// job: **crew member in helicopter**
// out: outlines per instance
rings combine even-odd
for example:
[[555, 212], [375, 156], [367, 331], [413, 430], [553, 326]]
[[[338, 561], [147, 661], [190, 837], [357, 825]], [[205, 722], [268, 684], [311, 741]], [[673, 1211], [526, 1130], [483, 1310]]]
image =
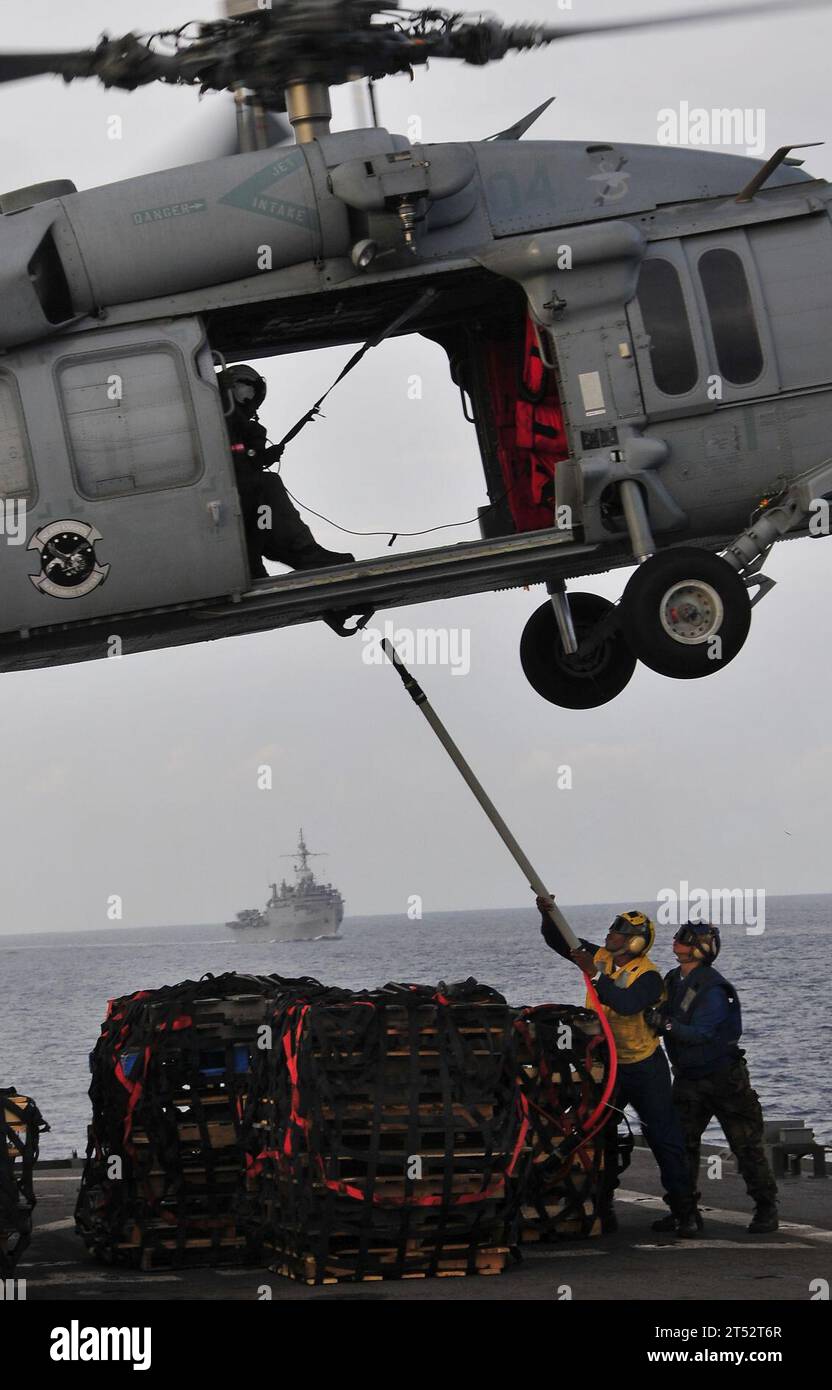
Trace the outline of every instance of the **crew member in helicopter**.
[[[652, 921], [637, 909], [620, 913], [609, 927], [603, 947], [581, 938], [579, 948], [571, 952], [546, 911], [555, 899], [536, 898], [542, 915], [541, 932], [548, 946], [594, 979], [595, 989], [610, 1026], [618, 1056], [618, 1082], [610, 1103], [613, 1111], [632, 1105], [641, 1122], [642, 1132], [658, 1164], [674, 1234], [689, 1238], [698, 1234], [696, 1201], [687, 1158], [684, 1133], [673, 1102], [670, 1070], [655, 1031], [645, 1015], [665, 998], [662, 976], [648, 954], [656, 937]], [[603, 1232], [618, 1230], [612, 1199], [618, 1183], [618, 1148], [616, 1119], [610, 1117], [604, 1129], [605, 1161], [599, 1202]]]
[[238, 364], [224, 369], [217, 375], [230, 439], [252, 573], [255, 578], [268, 577], [263, 558], [275, 561], [299, 570], [314, 569], [354, 562], [353, 554], [328, 551], [318, 543], [294, 506], [279, 475], [267, 470], [281, 458], [282, 449], [268, 444], [267, 431], [259, 421], [258, 412], [265, 399], [267, 388], [264, 378], [250, 365]]

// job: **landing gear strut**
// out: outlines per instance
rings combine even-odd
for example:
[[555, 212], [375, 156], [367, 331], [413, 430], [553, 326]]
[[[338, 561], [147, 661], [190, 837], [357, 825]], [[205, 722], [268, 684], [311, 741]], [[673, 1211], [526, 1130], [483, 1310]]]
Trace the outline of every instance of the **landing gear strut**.
[[591, 709], [611, 701], [627, 686], [635, 670], [636, 659], [619, 628], [614, 606], [602, 597], [589, 593], [570, 593], [567, 602], [565, 594], [553, 589], [552, 600], [541, 606], [528, 621], [522, 637], [520, 652], [524, 673], [536, 692], [549, 702], [570, 709]]
[[[657, 552], [642, 491], [634, 479], [623, 479], [618, 488], [634, 559], [640, 562], [617, 609], [596, 595], [582, 593], [566, 596], [563, 583], [549, 584], [550, 600], [529, 619], [521, 643], [521, 661], [528, 680], [543, 698], [565, 708], [586, 709], [605, 704], [627, 686], [638, 659], [660, 674], [680, 679], [698, 679], [722, 669], [740, 652], [749, 634], [751, 609], [775, 584], [760, 571], [775, 541], [801, 526], [814, 535], [828, 534], [829, 500], [832, 496], [832, 458], [792, 480], [782, 491], [762, 499], [749, 527], [726, 548], [724, 559], [703, 547], [675, 547]], [[758, 589], [752, 600], [748, 588]]]

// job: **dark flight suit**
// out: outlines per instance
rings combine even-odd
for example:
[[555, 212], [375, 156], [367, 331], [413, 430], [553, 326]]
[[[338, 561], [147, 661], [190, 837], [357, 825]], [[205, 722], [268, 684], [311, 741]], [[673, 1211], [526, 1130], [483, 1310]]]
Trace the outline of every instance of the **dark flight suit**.
[[756, 1092], [752, 1088], [743, 1050], [737, 1045], [743, 1029], [738, 997], [729, 982], [712, 967], [704, 963], [683, 977], [677, 967], [665, 977], [667, 1000], [662, 1013], [671, 1020], [671, 1030], [665, 1034], [665, 1044], [674, 1074], [673, 1099], [682, 1122], [694, 1186], [698, 1186], [701, 1137], [713, 1117], [720, 1123], [749, 1194], [757, 1206], [775, 1206], [777, 1201], [777, 1186], [763, 1147], [764, 1129], [762, 1109]]
[[[622, 979], [607, 950], [596, 944], [581, 940], [581, 948], [591, 953], [603, 970], [594, 983], [601, 1004], [605, 1007], [619, 1054], [618, 1082], [610, 1104], [622, 1109], [630, 1103], [640, 1119], [643, 1134], [656, 1160], [671, 1211], [677, 1215], [694, 1206], [683, 1132], [672, 1100], [670, 1072], [658, 1039], [643, 1019], [644, 1011], [659, 1004], [663, 993], [661, 975], [644, 954], [628, 964], [648, 967], [621, 986], [612, 975]], [[602, 1220], [611, 1216], [614, 1190], [618, 1185], [617, 1126], [611, 1118], [604, 1130], [605, 1168], [600, 1200]], [[548, 945], [565, 959], [571, 959], [567, 946], [546, 914], [542, 916], [541, 931]], [[639, 1060], [628, 1060], [634, 1051]], [[629, 1039], [637, 1039], [634, 1050]]]
[[[276, 460], [276, 455], [269, 450], [265, 428], [236, 409], [226, 419], [231, 440], [237, 485], [240, 496], [248, 551], [253, 577], [262, 578], [268, 575], [261, 557], [300, 569], [313, 567], [322, 562], [323, 551], [293, 505], [279, 476], [263, 470], [267, 464]], [[260, 508], [269, 509], [264, 515]]]

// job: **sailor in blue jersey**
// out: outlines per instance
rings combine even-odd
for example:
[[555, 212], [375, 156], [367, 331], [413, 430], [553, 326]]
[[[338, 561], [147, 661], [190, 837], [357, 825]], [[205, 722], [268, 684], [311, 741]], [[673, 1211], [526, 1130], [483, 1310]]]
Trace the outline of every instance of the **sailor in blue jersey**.
[[[663, 1039], [674, 1074], [673, 1099], [682, 1121], [694, 1187], [698, 1184], [701, 1136], [714, 1116], [721, 1126], [756, 1209], [748, 1232], [758, 1235], [778, 1230], [777, 1186], [763, 1147], [764, 1127], [760, 1102], [751, 1085], [743, 1049], [738, 1046], [742, 1031], [741, 1005], [735, 988], [712, 966], [721, 946], [719, 929], [707, 923], [688, 923], [675, 934], [673, 950], [679, 965], [664, 978], [666, 999], [653, 1015], [654, 1025]], [[674, 1219], [671, 1215], [654, 1224], [654, 1230], [673, 1230]]]

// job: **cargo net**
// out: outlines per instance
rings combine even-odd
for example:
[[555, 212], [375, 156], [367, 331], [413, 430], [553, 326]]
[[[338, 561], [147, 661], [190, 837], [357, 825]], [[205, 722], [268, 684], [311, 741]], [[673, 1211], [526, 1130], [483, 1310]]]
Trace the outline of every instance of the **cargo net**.
[[314, 980], [230, 974], [112, 1000], [91, 1060], [92, 1125], [76, 1212], [77, 1232], [100, 1259], [153, 1269], [204, 1264], [266, 1264], [301, 1282], [500, 1273], [520, 1240], [594, 1235], [603, 1162], [597, 1121], [587, 1130], [604, 1084], [608, 1059], [596, 1015], [556, 1006], [513, 1010], [499, 993], [472, 980], [453, 986], [394, 985], [361, 994], [327, 987]]
[[12, 1274], [18, 1260], [30, 1242], [33, 1210], [36, 1204], [33, 1182], [34, 1167], [38, 1157], [40, 1134], [49, 1129], [33, 1100], [19, 1093], [15, 1087], [0, 1088], [0, 1276], [6, 1277]]
[[76, 1214], [77, 1233], [99, 1258], [153, 1269], [171, 1265], [235, 1263], [250, 1257], [245, 1237], [234, 1216], [233, 1201], [241, 1170], [241, 1123], [259, 1025], [263, 1023], [267, 998], [296, 981], [230, 974], [112, 999], [91, 1062], [92, 1121]]
[[310, 1284], [354, 1280], [500, 1273], [506, 1264], [524, 1176], [530, 1160], [528, 1097], [519, 1084], [514, 1012], [500, 994], [472, 980], [452, 986], [391, 985], [358, 995], [340, 989], [298, 990], [281, 996], [271, 1006], [271, 1045], [259, 1058], [246, 1120], [248, 1138], [246, 1211], [252, 1244], [261, 1240], [263, 1257], [280, 1273]]
[[600, 1234], [601, 1191], [604, 1183], [605, 1148], [609, 1152], [607, 1128], [611, 1123], [615, 1132], [615, 1112], [610, 1109], [586, 1129], [600, 1101], [608, 1073], [609, 1057], [597, 1015], [593, 1011], [553, 1005], [521, 1010], [516, 1021], [520, 1055], [520, 1082], [527, 1102], [530, 1125], [531, 1162], [527, 1171], [520, 1214], [519, 1235], [522, 1242], [582, 1237]]

